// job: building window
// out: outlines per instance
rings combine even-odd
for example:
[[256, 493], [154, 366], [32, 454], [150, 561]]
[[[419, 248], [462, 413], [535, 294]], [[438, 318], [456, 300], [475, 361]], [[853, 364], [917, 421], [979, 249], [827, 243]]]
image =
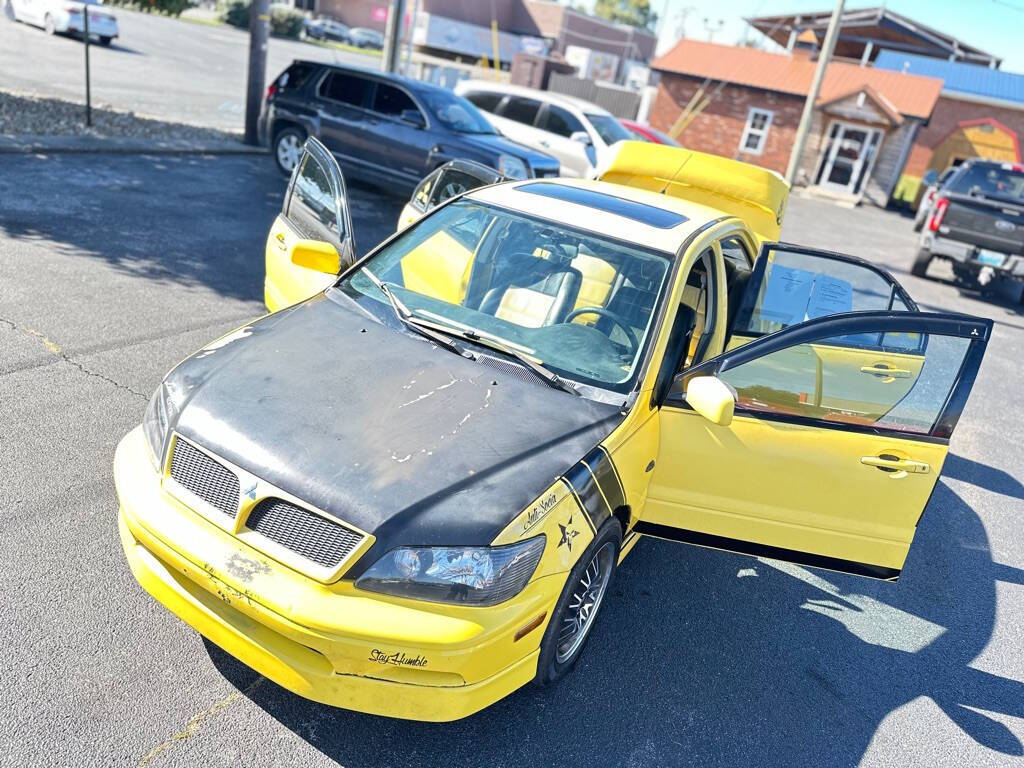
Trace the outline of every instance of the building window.
[[771, 111], [752, 107], [749, 111], [746, 123], [740, 144], [740, 151], [753, 154], [763, 154], [768, 132], [774, 113]]

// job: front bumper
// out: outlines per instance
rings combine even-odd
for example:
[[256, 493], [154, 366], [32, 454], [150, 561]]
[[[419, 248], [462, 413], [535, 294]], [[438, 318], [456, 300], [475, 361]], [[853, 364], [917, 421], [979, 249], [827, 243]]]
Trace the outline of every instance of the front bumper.
[[140, 427], [124, 437], [115, 454], [114, 473], [120, 505], [119, 526], [122, 545], [134, 576], [143, 588], [178, 617], [233, 656], [293, 693], [323, 703], [372, 714], [428, 721], [449, 721], [470, 715], [514, 691], [534, 677], [544, 624], [515, 642], [514, 633], [542, 613], [549, 613], [563, 585], [560, 576], [537, 578], [515, 599], [491, 608], [463, 608], [372, 595], [355, 589], [350, 583], [320, 584], [261, 554], [184, 506], [162, 489], [159, 477], [150, 462]]

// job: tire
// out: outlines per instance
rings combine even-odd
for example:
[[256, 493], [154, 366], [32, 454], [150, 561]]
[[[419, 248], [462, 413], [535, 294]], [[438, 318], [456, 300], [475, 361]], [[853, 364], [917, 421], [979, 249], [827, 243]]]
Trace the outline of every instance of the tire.
[[[618, 521], [613, 518], [605, 522], [590, 545], [570, 572], [541, 642], [536, 681], [540, 686], [552, 683], [565, 676], [572, 668], [581, 655], [613, 578], [622, 538], [622, 531]], [[574, 620], [578, 622], [581, 612], [585, 617], [583, 626], [577, 625], [575, 632], [567, 637], [563, 629], [570, 630], [566, 625]], [[594, 572], [593, 563], [598, 563], [598, 573]], [[580, 608], [590, 602], [590, 610]], [[579, 597], [581, 591], [585, 594], [582, 601]]]
[[111, 44], [112, 38], [108, 36], [99, 36], [99, 41], [100, 45], [107, 47]]
[[302, 129], [291, 126], [278, 131], [274, 136], [272, 144], [272, 151], [275, 163], [282, 174], [289, 177], [302, 154], [302, 148], [306, 138], [306, 133]]
[[45, 33], [52, 36], [56, 33], [55, 24], [51, 15], [47, 13], [44, 18], [44, 29]]
[[926, 277], [927, 269], [932, 259], [932, 254], [926, 249], [923, 248], [918, 250], [911, 268], [911, 274], [918, 277]]

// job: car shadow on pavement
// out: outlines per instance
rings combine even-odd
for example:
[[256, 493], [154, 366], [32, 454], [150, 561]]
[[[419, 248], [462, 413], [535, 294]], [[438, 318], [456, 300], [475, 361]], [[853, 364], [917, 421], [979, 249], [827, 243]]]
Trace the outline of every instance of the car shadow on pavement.
[[[4, 171], [0, 175], [0, 235], [52, 243], [67, 255], [95, 259], [129, 275], [165, 284], [205, 287], [229, 298], [263, 301], [264, 251], [268, 231], [282, 205], [287, 182], [268, 155], [156, 154], [145, 155], [40, 153], [1, 155]], [[358, 252], [363, 253], [394, 232], [403, 202], [354, 183], [350, 196]]]
[[[1024, 747], [1009, 729], [985, 712], [1024, 718], [1024, 684], [986, 670], [978, 658], [994, 633], [997, 581], [1024, 584], [1024, 571], [992, 562], [985, 530], [977, 514], [941, 481], [924, 516], [901, 582], [890, 584], [648, 539], [625, 561], [579, 665], [566, 679], [547, 689], [530, 685], [468, 719], [444, 725], [410, 722], [358, 714], [309, 702], [265, 681], [251, 688], [258, 674], [207, 642], [210, 657], [221, 673], [251, 700], [321, 752], [349, 768], [406, 764], [437, 765], [858, 765], [887, 717], [910, 718], [899, 729], [900, 739], [930, 746], [943, 719], [927, 699], [976, 742], [1003, 755], [1022, 756]], [[1000, 493], [1019, 493], [1001, 474], [959, 457], [951, 461], [951, 475]]]

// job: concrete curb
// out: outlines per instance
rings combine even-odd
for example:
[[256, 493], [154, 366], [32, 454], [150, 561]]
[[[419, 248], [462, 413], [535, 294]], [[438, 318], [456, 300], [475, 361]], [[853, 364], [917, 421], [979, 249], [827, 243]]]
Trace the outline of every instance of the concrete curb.
[[235, 140], [199, 139], [169, 139], [165, 140], [91, 136], [5, 135], [0, 135], [0, 154], [72, 153], [119, 154], [267, 154], [267, 148], [247, 145]]

